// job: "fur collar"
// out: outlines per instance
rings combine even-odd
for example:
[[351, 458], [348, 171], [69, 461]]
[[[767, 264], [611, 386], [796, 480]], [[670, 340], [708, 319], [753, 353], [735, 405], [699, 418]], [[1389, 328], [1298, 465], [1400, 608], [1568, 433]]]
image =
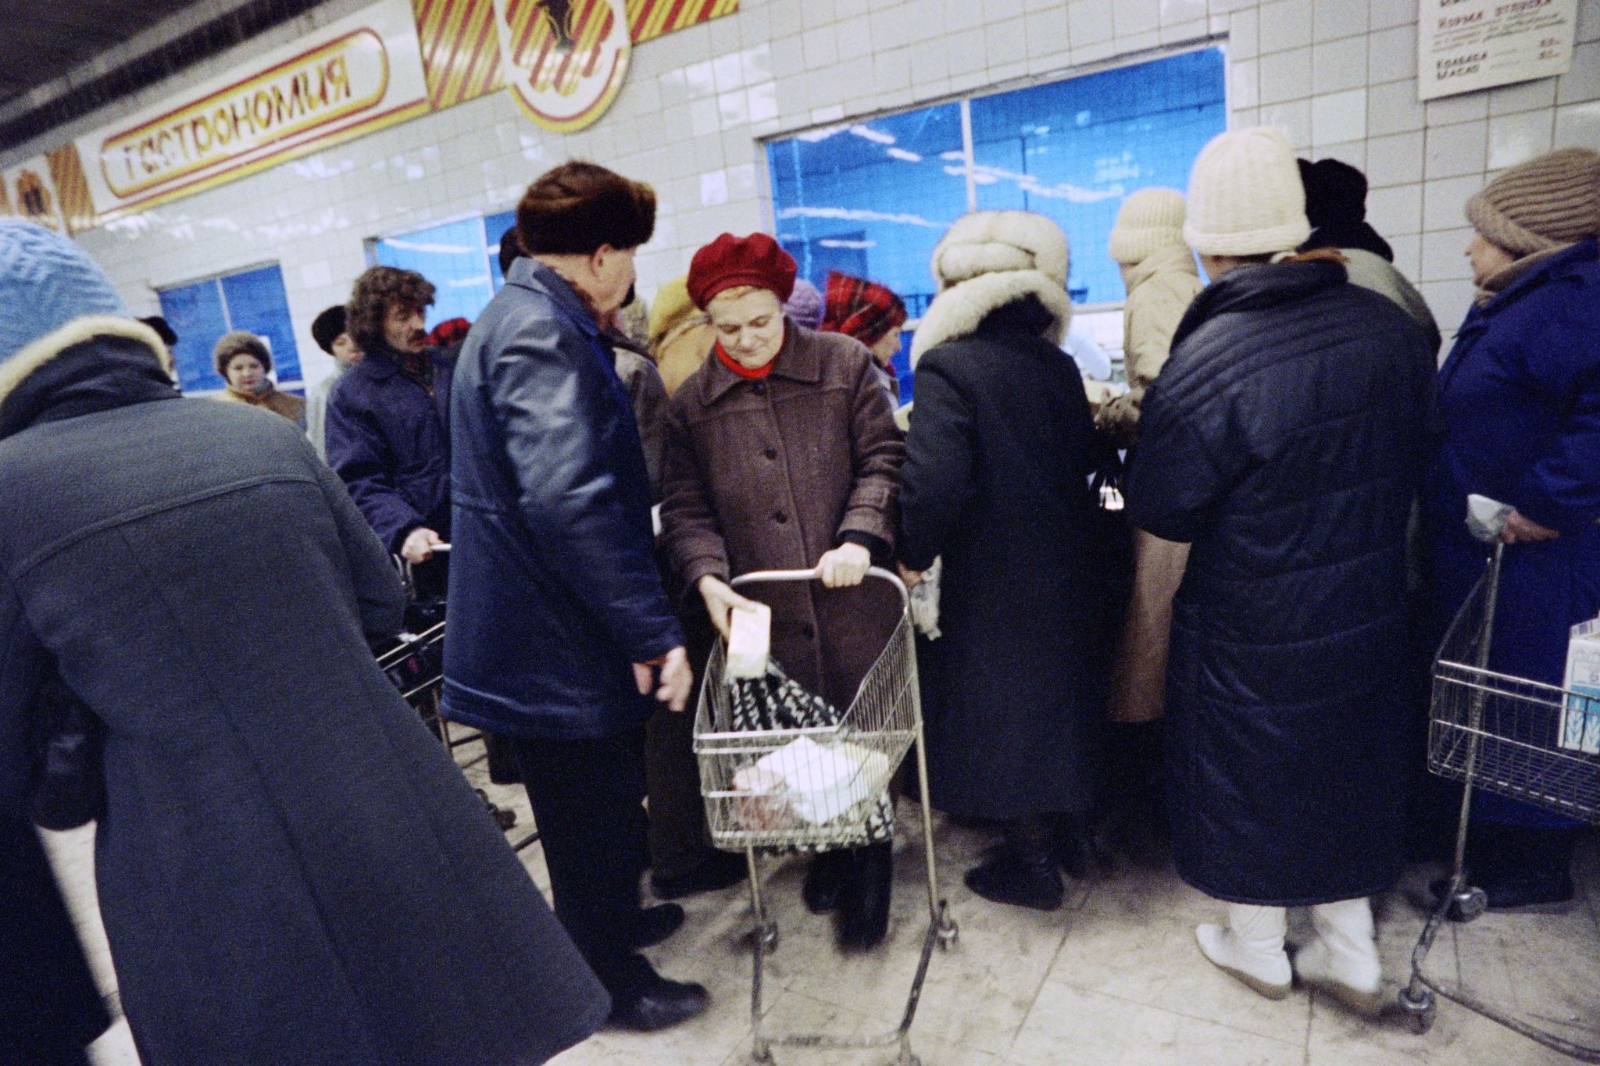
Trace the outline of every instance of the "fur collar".
[[114, 336], [138, 341], [151, 349], [152, 356], [164, 364], [162, 356], [166, 349], [159, 336], [148, 326], [136, 320], [111, 316], [85, 316], [71, 321], [28, 345], [10, 359], [0, 363], [0, 405], [30, 376], [70, 348], [102, 336]]
[[1066, 335], [1072, 312], [1071, 300], [1060, 284], [1038, 270], [1016, 270], [983, 274], [956, 284], [937, 294], [914, 333], [910, 357], [913, 368], [927, 350], [972, 334], [990, 313], [1031, 293], [1056, 319], [1044, 336], [1058, 346]]

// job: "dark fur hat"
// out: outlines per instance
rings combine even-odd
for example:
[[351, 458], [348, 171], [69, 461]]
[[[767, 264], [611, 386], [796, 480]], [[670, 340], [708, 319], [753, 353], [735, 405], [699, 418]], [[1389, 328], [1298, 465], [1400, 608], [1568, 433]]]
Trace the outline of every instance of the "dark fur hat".
[[657, 200], [652, 186], [628, 179], [596, 164], [574, 160], [548, 171], [529, 186], [517, 208], [517, 233], [526, 255], [563, 254], [590, 255], [605, 244], [619, 250], [635, 248], [647, 242], [653, 233]]

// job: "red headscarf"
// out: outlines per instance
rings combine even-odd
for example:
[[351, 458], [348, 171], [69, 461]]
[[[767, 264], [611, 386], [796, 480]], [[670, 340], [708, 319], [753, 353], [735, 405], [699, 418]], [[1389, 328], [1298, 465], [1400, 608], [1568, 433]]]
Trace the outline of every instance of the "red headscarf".
[[882, 285], [834, 271], [829, 273], [826, 283], [826, 305], [820, 330], [843, 333], [853, 337], [870, 347], [903, 324], [907, 317], [905, 305], [897, 295]]

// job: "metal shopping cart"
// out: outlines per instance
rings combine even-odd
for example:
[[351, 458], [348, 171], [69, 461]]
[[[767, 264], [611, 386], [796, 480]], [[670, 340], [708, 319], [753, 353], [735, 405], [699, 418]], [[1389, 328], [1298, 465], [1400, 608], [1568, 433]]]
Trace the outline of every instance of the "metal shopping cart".
[[[733, 693], [726, 676], [726, 648], [720, 640], [709, 658], [694, 726], [694, 748], [698, 759], [707, 818], [714, 844], [721, 849], [746, 852], [754, 923], [754, 955], [751, 1007], [754, 1061], [771, 1062], [771, 1047], [871, 1048], [899, 1045], [898, 1066], [919, 1066], [908, 1038], [935, 943], [949, 950], [959, 931], [939, 893], [931, 822], [917, 672], [907, 589], [895, 575], [875, 566], [868, 578], [889, 583], [900, 593], [901, 617], [882, 653], [863, 680], [853, 702], [834, 725], [809, 728], [740, 730], [734, 712]], [[896, 770], [913, 745], [916, 751], [926, 868], [929, 920], [916, 973], [897, 1029], [851, 1039], [815, 1034], [772, 1035], [765, 1031], [762, 1013], [763, 967], [766, 953], [776, 947], [779, 934], [762, 901], [757, 849], [823, 850], [862, 843]], [[754, 572], [734, 579], [733, 586], [816, 580], [816, 570]], [[765, 785], [763, 767], [781, 763], [791, 768], [780, 786]]]
[[1495, 544], [1490, 564], [1452, 622], [1434, 664], [1429, 737], [1429, 768], [1432, 773], [1464, 783], [1450, 880], [1413, 950], [1411, 979], [1399, 992], [1399, 1005], [1416, 1033], [1428, 1032], [1436, 1016], [1436, 993], [1554, 1050], [1584, 1062], [1600, 1063], [1600, 1050], [1577, 1045], [1501, 1011], [1427, 973], [1423, 965], [1446, 920], [1467, 924], [1483, 914], [1488, 904], [1484, 891], [1469, 885], [1464, 864], [1472, 796], [1477, 791], [1499, 794], [1592, 822], [1600, 822], [1600, 756], [1563, 746], [1566, 716], [1600, 714], [1600, 700], [1554, 686], [1489, 671], [1504, 545], [1498, 539], [1503, 516], [1497, 524], [1474, 527], [1474, 534]]
[[[476, 730], [452, 730], [449, 720], [442, 714], [440, 700], [443, 678], [443, 645], [446, 628], [443, 603], [418, 603], [412, 566], [397, 557], [396, 561], [408, 599], [406, 630], [396, 637], [396, 644], [377, 655], [377, 663], [403, 697], [416, 711], [454, 758], [456, 749], [475, 743], [487, 743], [486, 735]], [[480, 788], [477, 793], [501, 831], [509, 830], [516, 825], [516, 811], [495, 805]], [[540, 839], [536, 830], [512, 845], [520, 852]]]

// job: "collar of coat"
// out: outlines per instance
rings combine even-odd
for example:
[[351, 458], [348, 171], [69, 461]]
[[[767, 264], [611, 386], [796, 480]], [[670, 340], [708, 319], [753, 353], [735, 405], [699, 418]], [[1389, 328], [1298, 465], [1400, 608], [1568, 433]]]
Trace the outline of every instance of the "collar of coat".
[[1583, 241], [1532, 254], [1514, 262], [1487, 279], [1477, 299], [1478, 306], [1487, 314], [1498, 310], [1514, 300], [1514, 294], [1523, 292], [1540, 284], [1543, 280], [1567, 275], [1576, 266], [1595, 262], [1600, 256], [1600, 240], [1589, 238]]
[[1130, 268], [1127, 283], [1127, 291], [1130, 295], [1147, 281], [1159, 274], [1176, 272], [1198, 277], [1198, 269], [1193, 254], [1186, 245], [1172, 245], [1161, 248]]
[[1171, 346], [1174, 352], [1180, 343], [1207, 321], [1224, 313], [1262, 310], [1296, 303], [1327, 289], [1347, 283], [1348, 276], [1343, 262], [1325, 258], [1312, 260], [1286, 261], [1239, 266], [1206, 286], [1188, 307], [1174, 335]]
[[[797, 324], [786, 316], [785, 321], [785, 338], [768, 376], [815, 384], [821, 380], [823, 343], [821, 335]], [[700, 386], [702, 402], [707, 405], [712, 404], [731, 389], [748, 380], [732, 372], [717, 358], [707, 358], [702, 365]]]
[[136, 320], [111, 316], [86, 316], [71, 321], [29, 344], [10, 359], [0, 363], [0, 406], [30, 376], [71, 348], [103, 336], [118, 337], [136, 341], [148, 348], [152, 359], [159, 366], [164, 365], [161, 355], [166, 349], [159, 336], [148, 326]]
[[579, 327], [588, 338], [600, 337], [600, 328], [588, 306], [573, 285], [548, 266], [532, 258], [522, 257], [515, 261], [505, 283], [545, 295], [566, 318]]
[[1053, 324], [1043, 335], [1058, 347], [1066, 334], [1072, 312], [1071, 300], [1059, 283], [1036, 269], [986, 273], [954, 285], [937, 294], [922, 319], [913, 337], [910, 358], [913, 368], [924, 353], [940, 345], [973, 334], [989, 313], [1032, 294], [1053, 317]]

